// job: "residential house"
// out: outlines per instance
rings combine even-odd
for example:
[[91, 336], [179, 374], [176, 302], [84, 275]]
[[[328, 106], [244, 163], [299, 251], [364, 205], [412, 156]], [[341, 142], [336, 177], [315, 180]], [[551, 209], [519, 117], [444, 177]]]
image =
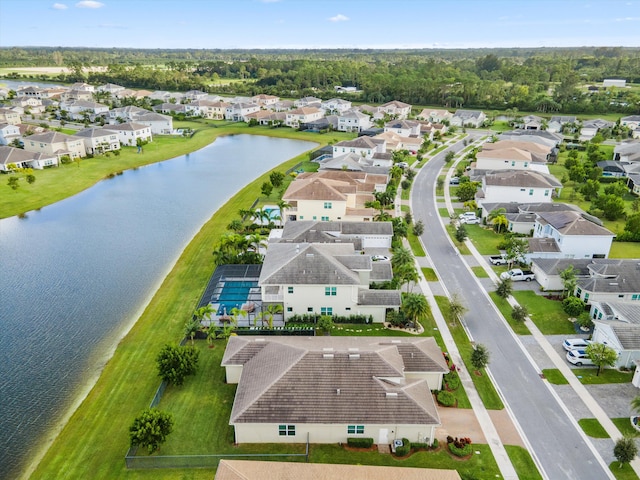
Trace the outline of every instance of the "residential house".
[[391, 131], [388, 131], [372, 137], [373, 140], [380, 141], [384, 141], [386, 146], [387, 151], [407, 150], [415, 154], [420, 148], [424, 140], [421, 136], [416, 136], [408, 137], [399, 135]]
[[74, 136], [80, 137], [84, 139], [85, 146], [87, 153], [94, 154], [100, 154], [109, 151], [120, 150], [120, 140], [117, 132], [113, 130], [109, 130], [105, 128], [87, 128], [74, 134]]
[[595, 325], [592, 337], [592, 341], [606, 345], [615, 350], [618, 356], [613, 367], [618, 368], [634, 368], [636, 360], [640, 360], [640, 305], [630, 303], [610, 302], [599, 302], [591, 301], [590, 315]]
[[483, 144], [482, 150], [476, 154], [476, 161], [475, 168], [479, 170], [534, 170], [548, 174], [547, 159], [550, 155], [551, 149], [542, 145], [529, 142], [503, 141], [492, 143], [487, 143]]
[[324, 111], [318, 108], [314, 107], [300, 107], [293, 110], [286, 112], [286, 117], [285, 124], [290, 127], [294, 128], [298, 128], [301, 124], [310, 122], [318, 120], [324, 116]]
[[226, 107], [225, 112], [225, 119], [231, 121], [238, 122], [242, 121], [244, 122], [248, 122], [247, 116], [248, 114], [256, 112], [260, 110], [260, 106], [254, 103], [241, 103], [233, 103]]
[[337, 156], [325, 158], [319, 161], [319, 170], [361, 171], [361, 172], [387, 175], [393, 165], [392, 155], [387, 153], [383, 154], [375, 154], [370, 159], [356, 153], [348, 153]]
[[20, 128], [16, 125], [5, 123], [0, 123], [0, 145], [7, 145], [11, 143], [16, 139], [19, 139], [21, 135]]
[[416, 118], [419, 120], [425, 120], [431, 122], [437, 123], [450, 122], [454, 114], [445, 109], [430, 109], [428, 108], [421, 111]]
[[[591, 259], [548, 258], [542, 258], [538, 257], [531, 259], [531, 269], [535, 275], [536, 279], [544, 291], [559, 291], [564, 290], [564, 285], [560, 274], [569, 268], [572, 268], [576, 278], [585, 278], [589, 277], [589, 267], [595, 260]], [[603, 261], [608, 262], [611, 260], [597, 260], [599, 262]]]
[[135, 122], [150, 127], [152, 133], [159, 135], [169, 135], [173, 133], [173, 118], [169, 116], [147, 111], [147, 113], [136, 115]]
[[66, 155], [73, 159], [86, 156], [86, 151], [84, 141], [82, 138], [52, 131], [32, 135], [27, 137], [23, 140], [24, 148], [28, 152], [42, 153], [46, 155], [56, 155], [58, 159]]
[[528, 115], [521, 118], [521, 128], [525, 130], [542, 130], [545, 120], [539, 116], [533, 115]]
[[45, 108], [42, 103], [41, 99], [33, 97], [18, 97], [11, 100], [12, 105], [13, 105], [17, 108], [21, 108], [24, 113], [29, 114], [33, 114], [45, 112]]
[[109, 122], [114, 124], [120, 121], [128, 122], [135, 121], [138, 115], [149, 113], [149, 110], [144, 109], [139, 107], [130, 105], [130, 106], [116, 108], [109, 110], [108, 114]]
[[298, 480], [337, 479], [364, 480], [385, 480], [397, 478], [404, 480], [461, 480], [460, 475], [454, 470], [423, 468], [375, 466], [363, 465], [345, 465], [316, 463], [282, 462], [233, 460], [221, 459], [216, 472], [216, 480], [280, 480], [286, 478], [294, 478]]
[[355, 109], [351, 109], [342, 113], [342, 114], [338, 116], [338, 123], [337, 130], [348, 132], [361, 132], [372, 127], [371, 117]]
[[[564, 138], [561, 134], [553, 133], [547, 130], [523, 130], [506, 131], [498, 135], [498, 140], [510, 140], [522, 142], [528, 142], [541, 144], [553, 149], [557, 147], [562, 142]], [[552, 162], [556, 160], [550, 158], [549, 161]]]
[[158, 91], [153, 91], [149, 96], [150, 100], [159, 100], [165, 103], [177, 103], [181, 102], [183, 98], [183, 94], [178, 92]]
[[356, 252], [360, 252], [374, 248], [390, 249], [392, 245], [393, 227], [392, 222], [365, 222], [325, 221], [303, 221], [287, 222], [283, 229], [275, 229], [271, 232], [277, 234], [269, 237], [269, 241], [276, 241], [282, 243], [293, 243], [297, 244], [310, 243], [352, 243]]
[[282, 112], [290, 110], [294, 108], [295, 108], [295, 102], [294, 102], [290, 100], [281, 100], [270, 106], [267, 108], [276, 112]]
[[136, 146], [139, 139], [142, 142], [152, 142], [152, 134], [151, 129], [149, 126], [133, 122], [126, 122], [128, 123], [104, 125], [103, 129], [110, 130], [117, 132], [120, 143], [125, 146]]
[[559, 192], [562, 187], [562, 183], [552, 176], [540, 172], [525, 170], [511, 170], [509, 171], [495, 171], [491, 173], [487, 173], [482, 180], [482, 191], [477, 195], [478, 199], [478, 203], [492, 203], [512, 201], [522, 203], [547, 202], [551, 202], [555, 191]]
[[[534, 238], [554, 239], [557, 244], [559, 253], [554, 255], [536, 255], [546, 257], [586, 259], [595, 258], [607, 258], [615, 234], [596, 222], [598, 221], [595, 217], [584, 215], [577, 212], [566, 211], [560, 212], [538, 213], [533, 234]], [[539, 252], [532, 252], [532, 257]]]
[[0, 108], [0, 122], [12, 125], [17, 125], [22, 123], [20, 114], [10, 109], [6, 108]]
[[[152, 107], [153, 111], [158, 112], [164, 114], [187, 114], [187, 105], [183, 104], [171, 103], [167, 103], [165, 102]], [[191, 113], [195, 115], [193, 112], [198, 109], [192, 106]]]
[[35, 98], [40, 99], [45, 98], [45, 89], [35, 86], [29, 86], [22, 88], [18, 88], [16, 91], [16, 98]]
[[379, 139], [377, 140], [366, 136], [362, 136], [351, 140], [347, 140], [339, 142], [333, 145], [333, 157], [348, 153], [355, 153], [366, 158], [372, 158], [375, 153], [386, 153], [386, 145], [384, 140]]
[[97, 91], [103, 92], [107, 92], [113, 95], [126, 89], [124, 88], [126, 87], [111, 83], [108, 83], [97, 87]]
[[203, 100], [207, 98], [208, 94], [205, 92], [197, 90], [190, 90], [185, 93], [184, 92], [183, 98], [188, 101], [191, 102], [199, 100]]
[[602, 177], [610, 177], [619, 178], [627, 176], [627, 171], [625, 167], [629, 166], [631, 164], [629, 162], [625, 162], [608, 160], [597, 162], [597, 167], [602, 168]]
[[571, 130], [570, 133], [577, 131], [577, 126], [578, 122], [577, 117], [573, 116], [552, 116], [548, 123], [547, 127], [547, 131], [553, 133], [562, 133], [565, 126], [570, 126]]
[[210, 119], [224, 119], [226, 108], [230, 105], [224, 102], [207, 100], [195, 100], [188, 104], [183, 105], [185, 108], [187, 113], [191, 115], [204, 117]]
[[623, 162], [640, 162], [640, 141], [634, 141], [625, 142], [615, 146], [613, 151], [614, 153], [613, 160]]
[[338, 98], [333, 98], [328, 100], [322, 101], [320, 108], [324, 110], [328, 113], [331, 113], [339, 115], [348, 111], [352, 108], [352, 102]]
[[290, 220], [355, 221], [371, 221], [377, 213], [375, 209], [365, 206], [367, 202], [376, 200], [372, 193], [384, 191], [388, 180], [388, 175], [370, 174], [363, 172], [322, 170], [318, 172], [300, 174], [288, 187], [283, 196], [283, 200], [287, 202], [290, 206], [284, 209], [282, 216], [285, 222]]
[[432, 443], [440, 421], [431, 391], [441, 389], [443, 376], [449, 369], [433, 337], [390, 339], [386, 337], [337, 337], [325, 336], [305, 338], [285, 336], [258, 338], [236, 336], [230, 338], [221, 363], [225, 368], [227, 383], [238, 383], [229, 423], [235, 428], [235, 443], [330, 443], [346, 443], [349, 437], [372, 437], [380, 444], [390, 444], [395, 438], [406, 438], [412, 442]]
[[92, 121], [99, 115], [107, 116], [110, 108], [106, 105], [86, 100], [68, 100], [60, 103], [59, 108], [68, 112], [69, 117], [74, 120], [84, 120], [86, 115]]
[[334, 86], [334, 89], [336, 93], [343, 93], [354, 94], [359, 93], [363, 90], [358, 90], [357, 87], [353, 86]]
[[406, 119], [411, 114], [411, 110], [412, 106], [408, 104], [395, 100], [394, 100], [381, 105], [377, 108], [378, 112], [388, 115], [396, 119]]
[[386, 123], [384, 127], [384, 132], [391, 132], [403, 137], [420, 136], [421, 134], [421, 126], [420, 122], [408, 120], [393, 120]]
[[595, 302], [606, 302], [633, 303], [640, 300], [640, 272], [637, 259], [631, 260], [605, 260], [596, 259], [588, 266], [589, 276], [577, 278], [577, 284], [575, 292], [575, 296], [581, 299], [588, 304]]
[[303, 107], [312, 107], [319, 108], [322, 101], [320, 98], [315, 97], [311, 96], [307, 96], [294, 101], [294, 107], [298, 108]]
[[[261, 115], [258, 121], [261, 125], [272, 126], [278, 125], [276, 126], [284, 125], [286, 120], [286, 112], [282, 112], [268, 111], [270, 113], [267, 115]], [[255, 114], [249, 114], [250, 116]], [[254, 113], [257, 114], [258, 112]]]
[[632, 115], [630, 116], [625, 116], [620, 119], [620, 125], [629, 128], [632, 132], [633, 138], [640, 138], [640, 115]]
[[615, 123], [601, 119], [596, 119], [592, 120], [588, 120], [584, 121], [580, 130], [580, 139], [584, 141], [592, 139], [600, 130], [613, 128], [615, 125]]
[[260, 107], [268, 109], [276, 104], [280, 101], [280, 98], [276, 96], [264, 94], [259, 94], [251, 97], [251, 102], [258, 104]]
[[486, 119], [486, 115], [482, 111], [464, 110], [460, 109], [455, 112], [449, 123], [453, 126], [464, 127], [468, 126], [478, 128], [483, 124]]
[[136, 90], [127, 89], [114, 93], [113, 95], [116, 99], [121, 100], [127, 98], [135, 100], [141, 100], [145, 98], [150, 98], [151, 95], [153, 95], [153, 92], [146, 90]]
[[12, 169], [8, 167], [15, 165], [16, 168], [25, 168], [42, 169], [45, 167], [54, 166], [58, 165], [58, 156], [55, 154], [50, 154], [26, 151], [22, 149], [5, 146], [0, 146], [0, 171], [8, 172]]
[[[338, 116], [334, 115], [328, 115], [312, 121], [301, 123], [299, 128], [302, 130], [307, 130], [312, 131], [319, 132], [323, 130], [338, 130]], [[277, 112], [272, 115], [284, 115], [286, 121], [286, 112]]]

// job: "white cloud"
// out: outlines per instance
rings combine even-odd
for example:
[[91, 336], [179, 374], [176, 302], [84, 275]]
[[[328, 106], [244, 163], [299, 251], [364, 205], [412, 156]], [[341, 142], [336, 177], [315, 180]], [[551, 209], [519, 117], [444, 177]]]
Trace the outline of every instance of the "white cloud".
[[337, 15], [328, 19], [328, 20], [332, 22], [336, 22], [347, 21], [350, 19], [344, 15], [340, 14]]
[[82, 0], [74, 5], [78, 8], [88, 8], [95, 9], [103, 7], [104, 5], [103, 3], [93, 0]]
[[52, 7], [54, 9], [60, 10], [64, 10], [68, 8], [68, 6], [64, 4], [58, 3], [54, 3]]

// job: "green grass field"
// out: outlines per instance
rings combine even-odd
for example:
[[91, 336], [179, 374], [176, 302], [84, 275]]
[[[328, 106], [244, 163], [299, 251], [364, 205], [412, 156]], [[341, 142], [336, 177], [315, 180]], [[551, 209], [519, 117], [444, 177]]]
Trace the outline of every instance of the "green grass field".
[[593, 418], [587, 418], [583, 419], [579, 419], [578, 423], [587, 435], [593, 438], [610, 438], [609, 434], [605, 430], [597, 419]]
[[563, 311], [561, 302], [550, 300], [536, 294], [535, 292], [526, 290], [522, 291], [514, 291], [513, 295], [519, 304], [527, 308], [530, 318], [541, 331], [544, 335], [569, 334], [575, 333], [573, 326], [568, 320], [567, 314]]
[[510, 459], [518, 475], [518, 480], [542, 480], [542, 477], [537, 468], [529, 452], [525, 449], [519, 446], [505, 445], [505, 448]]
[[430, 282], [434, 281], [438, 281], [438, 278], [433, 268], [423, 267], [421, 270], [426, 280], [426, 281]]
[[597, 367], [590, 367], [586, 368], [573, 369], [573, 373], [579, 378], [580, 382], [587, 385], [592, 384], [626, 383], [630, 383], [633, 375], [631, 372], [624, 372], [611, 368], [603, 368], [598, 376], [597, 373]]
[[490, 296], [495, 305], [496, 305], [514, 332], [519, 335], [530, 335], [530, 332], [524, 322], [520, 322], [515, 320], [511, 317], [512, 308], [506, 300], [500, 297], [494, 292], [490, 292]]
[[568, 384], [568, 381], [560, 371], [559, 369], [543, 369], [542, 372], [546, 379], [549, 383], [557, 385], [561, 385]]

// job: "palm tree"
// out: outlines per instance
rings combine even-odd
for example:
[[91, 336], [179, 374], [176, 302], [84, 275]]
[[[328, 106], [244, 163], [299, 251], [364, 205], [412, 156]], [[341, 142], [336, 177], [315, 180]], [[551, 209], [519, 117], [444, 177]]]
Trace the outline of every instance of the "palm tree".
[[266, 316], [269, 325], [269, 329], [273, 329], [273, 321], [275, 314], [283, 313], [283, 306], [280, 304], [269, 304], [266, 309], [266, 310], [261, 313], [262, 320], [264, 324], [264, 319]]
[[403, 265], [410, 264], [414, 264], [414, 258], [412, 252], [407, 248], [399, 246], [392, 250], [393, 255], [391, 261], [392, 268], [394, 269], [398, 268]]
[[411, 282], [417, 283], [419, 279], [417, 270], [414, 263], [405, 263], [407, 264], [402, 264], [395, 268], [393, 272], [394, 276], [394, 279], [397, 283], [400, 286], [406, 283], [407, 285], [407, 292], [410, 292], [410, 288]]
[[190, 337], [192, 347], [194, 344], [194, 338], [196, 333], [200, 330], [201, 326], [200, 322], [194, 319], [190, 319], [185, 323], [184, 330], [185, 336]]
[[463, 315], [466, 313], [467, 309], [461, 302], [457, 294], [453, 294], [453, 295], [448, 301], [448, 312], [452, 327], [456, 321], [460, 321]]
[[230, 314], [232, 321], [233, 324], [237, 329], [238, 325], [238, 320], [240, 317], [243, 318], [247, 317], [248, 313], [246, 310], [245, 310], [240, 309], [235, 307], [231, 309]]
[[403, 296], [402, 305], [402, 309], [406, 318], [410, 318], [416, 326], [420, 320], [425, 320], [430, 312], [430, 307], [426, 299], [423, 295], [414, 293], [408, 293]]
[[195, 310], [193, 314], [194, 320], [197, 320], [199, 324], [205, 319], [210, 321], [210, 317], [215, 311], [211, 304], [207, 304]]
[[640, 412], [640, 396], [636, 396], [631, 402], [630, 404], [631, 408], [632, 411], [638, 413]]
[[387, 221], [391, 221], [392, 219], [392, 215], [387, 212], [381, 209], [378, 214], [376, 214], [373, 218], [374, 221], [380, 222]]

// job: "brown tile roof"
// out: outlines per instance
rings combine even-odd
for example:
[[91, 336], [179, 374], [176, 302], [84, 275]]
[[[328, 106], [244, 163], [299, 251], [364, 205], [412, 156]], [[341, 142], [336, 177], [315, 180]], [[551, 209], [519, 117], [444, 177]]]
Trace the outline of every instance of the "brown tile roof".
[[[244, 364], [231, 415], [231, 423], [345, 423], [352, 422], [438, 425], [439, 418], [426, 380], [403, 379], [404, 359], [398, 348], [410, 343], [416, 344], [416, 349], [411, 349], [404, 353], [414, 352], [411, 362], [413, 371], [446, 373], [447, 369], [442, 355], [433, 338], [424, 338], [391, 340], [385, 337], [332, 337], [328, 340], [322, 337], [301, 338], [283, 337], [251, 340], [237, 340], [232, 337], [229, 341], [230, 347], [237, 350], [233, 343], [240, 341], [246, 349], [250, 342], [267, 344]], [[421, 362], [421, 351], [433, 351], [435, 357]], [[231, 365], [228, 361], [222, 365]]]
[[335, 480], [339, 479], [360, 480], [389, 480], [393, 479], [410, 480], [462, 480], [456, 470], [378, 466], [300, 463], [231, 460], [221, 459], [214, 479], [219, 480]]

